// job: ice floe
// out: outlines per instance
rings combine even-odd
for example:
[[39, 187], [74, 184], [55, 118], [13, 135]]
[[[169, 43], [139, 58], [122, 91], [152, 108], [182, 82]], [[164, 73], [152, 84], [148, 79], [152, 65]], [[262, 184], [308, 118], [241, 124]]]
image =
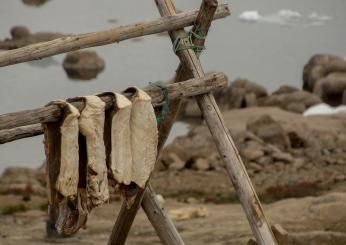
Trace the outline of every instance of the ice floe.
[[276, 12], [271, 14], [263, 15], [257, 10], [248, 10], [243, 12], [239, 15], [239, 19], [243, 22], [258, 23], [269, 23], [283, 25], [296, 25], [311, 26], [315, 26], [324, 25], [328, 21], [332, 20], [332, 17], [330, 16], [313, 12], [306, 16], [297, 11], [289, 9], [281, 9]]
[[303, 114], [304, 116], [323, 115], [327, 115], [342, 114], [346, 114], [346, 105], [341, 105], [337, 107], [331, 107], [330, 105], [323, 103], [319, 104], [318, 104], [307, 109]]

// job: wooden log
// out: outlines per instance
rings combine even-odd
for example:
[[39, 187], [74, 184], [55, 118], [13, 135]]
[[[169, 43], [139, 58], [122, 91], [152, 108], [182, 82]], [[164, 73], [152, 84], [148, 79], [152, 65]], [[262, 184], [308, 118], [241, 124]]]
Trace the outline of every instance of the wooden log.
[[141, 204], [149, 220], [155, 229], [162, 243], [162, 244], [169, 245], [174, 244], [176, 245], [181, 244], [185, 244], [178, 232], [176, 228], [171, 220], [166, 214], [163, 207], [161, 207], [155, 193], [150, 184], [148, 184]]
[[[193, 24], [197, 16], [198, 10], [194, 10], [178, 14], [172, 17], [168, 17], [160, 18], [155, 20], [142, 22], [119, 27], [104, 31], [70, 36], [55, 39], [51, 41], [34, 44], [21, 48], [0, 53], [0, 67], [40, 59], [51, 56], [90, 47], [100, 46], [122, 41], [129, 39], [176, 29], [185, 27]], [[231, 14], [226, 3], [219, 7], [215, 17], [216, 19], [225, 17]]]
[[[196, 98], [205, 120], [210, 130], [221, 157], [225, 163], [227, 172], [234, 186], [238, 196], [244, 209], [252, 230], [259, 244], [264, 245], [273, 245], [277, 244], [276, 240], [270, 227], [267, 222], [257, 195], [254, 189], [238, 151], [223, 120], [222, 115], [216, 103], [213, 95], [211, 93], [198, 96]], [[196, 78], [204, 76], [204, 72], [196, 55], [192, 49], [185, 49], [177, 52], [177, 54], [186, 71], [193, 75]], [[175, 8], [171, 0], [155, 0], [156, 4], [160, 11], [161, 16], [175, 15]], [[170, 32], [170, 36], [173, 44], [178, 37], [186, 35], [185, 30], [182, 29]], [[181, 45], [187, 46], [191, 45], [190, 41], [186, 38], [181, 40]]]
[[2, 144], [14, 141], [19, 139], [41, 135], [43, 132], [41, 124], [35, 124], [31, 125], [25, 126], [9, 129], [10, 130], [0, 130], [0, 144]]
[[[173, 224], [164, 213], [161, 209], [159, 204], [155, 198], [152, 197], [156, 195], [150, 187], [145, 190], [137, 194], [134, 205], [129, 210], [124, 203], [122, 207], [115, 224], [110, 237], [109, 244], [124, 244], [125, 242], [132, 223], [137, 213], [139, 203], [142, 203], [143, 208], [161, 240], [163, 244], [185, 244], [176, 230]], [[203, 0], [196, 21], [192, 30], [197, 32], [197, 29], [203, 32], [199, 34], [206, 36], [213, 16], [217, 7], [217, 1], [213, 0]], [[181, 105], [181, 99], [177, 99], [170, 103], [168, 115], [165, 116], [159, 126], [159, 150], [163, 147], [178, 113]], [[192, 76], [185, 72], [180, 64], [175, 77], [174, 82], [179, 82], [186, 79]], [[204, 45], [204, 39], [193, 39], [194, 44], [202, 46]]]
[[[167, 85], [169, 100], [173, 100], [178, 98], [189, 97], [209, 92], [227, 86], [228, 79], [226, 75], [222, 73], [211, 73], [200, 79], [192, 79], [179, 83]], [[50, 105], [45, 107], [0, 115], [0, 130], [10, 129], [35, 124], [40, 123], [55, 122], [60, 118], [62, 113], [60, 108], [56, 105]], [[151, 86], [144, 90], [152, 97], [152, 103], [154, 107], [162, 105], [164, 101], [163, 95], [161, 89], [155, 86]], [[113, 96], [105, 94], [100, 97], [106, 104], [106, 110], [113, 107]], [[85, 106], [83, 100], [71, 102], [79, 111]]]

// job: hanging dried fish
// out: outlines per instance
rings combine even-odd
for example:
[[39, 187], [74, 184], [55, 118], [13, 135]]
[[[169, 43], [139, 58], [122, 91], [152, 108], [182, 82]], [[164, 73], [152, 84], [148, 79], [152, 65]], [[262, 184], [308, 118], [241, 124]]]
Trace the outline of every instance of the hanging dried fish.
[[151, 103], [151, 97], [143, 91], [135, 87], [132, 87], [124, 91], [132, 94], [131, 98], [132, 106], [131, 116], [130, 120], [131, 140], [132, 166], [132, 181], [137, 184], [140, 188], [144, 188], [145, 184], [154, 168], [157, 155], [158, 134], [157, 123], [155, 113]]
[[87, 219], [87, 209], [81, 205], [81, 194], [78, 188], [79, 180], [79, 153], [78, 140], [79, 130], [78, 123], [79, 111], [69, 103], [61, 101], [54, 101], [49, 104], [57, 104], [63, 111], [63, 117], [57, 122], [44, 124], [44, 128], [45, 140], [44, 139], [46, 153], [49, 201], [49, 214], [50, 218], [49, 223], [54, 224], [54, 227], [59, 234], [70, 235], [78, 231], [80, 227], [84, 225]]
[[61, 149], [60, 170], [58, 178], [56, 184], [56, 189], [65, 197], [76, 197], [77, 195], [78, 181], [79, 177], [78, 168], [79, 156], [78, 149], [79, 151], [78, 142], [79, 127], [78, 124], [78, 118], [80, 115], [79, 111], [73, 106], [70, 104], [66, 103], [65, 112], [67, 114], [60, 128], [61, 138]]
[[87, 151], [87, 168], [86, 187], [88, 198], [88, 210], [89, 210], [105, 202], [109, 199], [107, 172], [105, 149], [103, 136], [104, 132], [105, 112], [105, 104], [98, 96], [85, 96], [85, 106], [81, 113], [79, 122], [80, 132], [84, 137], [85, 135]]
[[131, 143], [130, 120], [131, 115], [132, 103], [126, 97], [121, 94], [115, 93], [114, 96], [115, 99], [114, 104], [114, 113], [112, 118], [111, 129], [111, 147], [110, 162], [109, 166], [111, 171], [112, 177], [119, 183], [127, 185], [131, 184], [132, 178], [132, 164]]

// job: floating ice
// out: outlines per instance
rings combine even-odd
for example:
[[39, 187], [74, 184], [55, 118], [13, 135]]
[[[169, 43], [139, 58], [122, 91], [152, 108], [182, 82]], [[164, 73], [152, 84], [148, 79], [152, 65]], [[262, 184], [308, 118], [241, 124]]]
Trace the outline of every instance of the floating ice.
[[315, 12], [313, 12], [307, 17], [312, 20], [325, 21], [331, 20], [332, 18], [331, 16], [319, 14]]
[[239, 19], [244, 22], [253, 23], [257, 23], [261, 22], [274, 24], [285, 25], [291, 25], [314, 26], [318, 26], [322, 25], [327, 21], [331, 20], [333, 18], [330, 16], [321, 14], [314, 12], [307, 16], [303, 16], [300, 12], [294, 10], [288, 9], [282, 9], [277, 12], [272, 14], [265, 15], [261, 15], [258, 10], [251, 10], [242, 12], [239, 16]]
[[289, 20], [294, 19], [298, 19], [302, 17], [302, 16], [299, 12], [288, 9], [283, 9], [279, 11], [278, 11], [277, 15], [282, 18], [285, 19]]
[[341, 105], [337, 107], [332, 107], [327, 104], [323, 103], [319, 104], [318, 104], [307, 109], [303, 114], [304, 116], [321, 115], [325, 115], [342, 114], [346, 114], [346, 107], [345, 105]]
[[256, 22], [262, 17], [259, 14], [259, 12], [255, 10], [249, 10], [251, 11], [246, 11], [242, 12], [239, 16], [239, 19], [246, 22]]

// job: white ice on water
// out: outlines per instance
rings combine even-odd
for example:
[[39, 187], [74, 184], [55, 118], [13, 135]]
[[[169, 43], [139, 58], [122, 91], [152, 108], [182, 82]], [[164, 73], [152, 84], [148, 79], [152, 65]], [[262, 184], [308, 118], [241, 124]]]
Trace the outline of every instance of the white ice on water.
[[323, 103], [312, 106], [303, 113], [304, 116], [323, 115], [329, 115], [342, 114], [346, 114], [346, 105], [341, 105], [337, 107], [331, 107], [330, 105]]
[[325, 22], [332, 20], [331, 16], [321, 14], [313, 12], [306, 16], [302, 15], [300, 12], [289, 9], [282, 9], [273, 14], [261, 15], [258, 10], [248, 10], [243, 12], [239, 15], [239, 19], [243, 22], [258, 23], [269, 23], [283, 25], [298, 25], [313, 26], [317, 26], [325, 24]]

